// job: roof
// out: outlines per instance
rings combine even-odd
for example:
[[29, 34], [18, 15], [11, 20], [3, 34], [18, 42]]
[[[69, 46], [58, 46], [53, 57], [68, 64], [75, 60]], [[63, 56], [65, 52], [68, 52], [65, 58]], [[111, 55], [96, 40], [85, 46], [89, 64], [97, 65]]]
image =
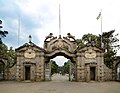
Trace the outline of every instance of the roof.
[[40, 50], [44, 51], [44, 49], [31, 42], [27, 43], [26, 43], [19, 47], [14, 50], [17, 51], [18, 51], [26, 47], [33, 46], [31, 47], [35, 47]]
[[104, 49], [96, 46], [97, 45], [94, 45], [90, 43], [86, 44], [85, 46], [79, 47], [75, 50], [77, 51], [81, 51], [79, 52], [85, 51], [87, 51], [85, 50], [89, 47], [92, 47], [95, 51], [104, 52]]

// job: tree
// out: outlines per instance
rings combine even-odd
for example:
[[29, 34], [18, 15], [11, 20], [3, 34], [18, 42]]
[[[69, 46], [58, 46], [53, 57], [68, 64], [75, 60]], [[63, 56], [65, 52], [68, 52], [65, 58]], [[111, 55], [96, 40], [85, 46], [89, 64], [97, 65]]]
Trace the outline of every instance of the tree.
[[88, 43], [97, 44], [98, 42], [97, 43], [98, 37], [99, 36], [95, 35], [89, 33], [84, 35], [83, 34], [82, 40], [84, 43], [84, 44]]
[[104, 56], [104, 61], [107, 67], [108, 66], [110, 68], [112, 68], [113, 62], [115, 59], [115, 57], [117, 53], [117, 51], [120, 47], [120, 45], [118, 43], [119, 39], [117, 38], [118, 34], [114, 35], [115, 30], [112, 30], [108, 32], [104, 32], [102, 35], [102, 38], [104, 46], [105, 53]]
[[71, 63], [71, 60], [68, 60], [68, 61], [64, 63], [63, 69], [63, 73], [64, 73], [68, 74], [69, 72], [69, 67]]
[[50, 60], [49, 64], [51, 65], [51, 75], [55, 74], [53, 73], [58, 73], [59, 72], [59, 68], [55, 61], [51, 60]]
[[8, 47], [4, 44], [0, 44], [0, 58], [6, 58], [7, 56]]
[[[1, 59], [5, 60], [3, 59], [7, 60], [7, 62], [4, 69], [10, 68], [10, 67], [14, 66], [14, 65], [16, 62], [16, 53], [12, 48], [12, 46], [8, 51], [8, 47], [4, 44], [0, 44], [0, 59]], [[4, 61], [4, 63], [5, 63], [5, 62]]]
[[[0, 26], [0, 38], [0, 44], [2, 44], [2, 38], [6, 37], [6, 34], [8, 34], [8, 31], [2, 31], [1, 28], [3, 28], [3, 26]], [[2, 24], [2, 21], [0, 19], [0, 25]]]
[[89, 34], [84, 34], [82, 37], [82, 39], [77, 39], [76, 41], [78, 46], [84, 46], [88, 43], [90, 43], [96, 45], [98, 47], [100, 47], [100, 37], [99, 36], [88, 33]]
[[15, 50], [11, 49], [13, 48], [11, 46], [9, 51], [8, 49], [7, 55], [8, 61], [8, 67], [10, 68], [14, 66], [16, 62], [16, 57], [17, 59]]
[[105, 63], [107, 67], [112, 68], [113, 62], [115, 58], [117, 51], [120, 47], [120, 45], [118, 43], [119, 39], [117, 38], [118, 34], [114, 35], [115, 30], [112, 30], [108, 32], [103, 32], [103, 34], [101, 35], [97, 35], [99, 36], [95, 35], [89, 33], [82, 36], [82, 39], [78, 39], [76, 40], [77, 42], [78, 47], [79, 46], [83, 46], [88, 43], [90, 43], [98, 47], [99, 47], [103, 46], [101, 44], [101, 36], [102, 38], [102, 42], [104, 46], [103, 45], [104, 53], [104, 63]]
[[82, 40], [83, 39], [76, 39], [77, 46], [84, 46], [84, 44]]

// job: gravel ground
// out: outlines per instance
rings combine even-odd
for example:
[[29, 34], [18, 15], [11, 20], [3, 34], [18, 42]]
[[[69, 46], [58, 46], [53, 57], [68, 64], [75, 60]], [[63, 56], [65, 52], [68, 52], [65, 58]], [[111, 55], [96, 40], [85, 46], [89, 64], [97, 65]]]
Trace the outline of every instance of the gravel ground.
[[25, 82], [9, 81], [0, 81], [0, 93], [120, 93], [120, 82], [92, 82], [86, 83], [88, 82], [70, 82], [68, 81], [68, 77], [66, 76], [55, 75], [52, 77], [52, 81], [38, 82]]

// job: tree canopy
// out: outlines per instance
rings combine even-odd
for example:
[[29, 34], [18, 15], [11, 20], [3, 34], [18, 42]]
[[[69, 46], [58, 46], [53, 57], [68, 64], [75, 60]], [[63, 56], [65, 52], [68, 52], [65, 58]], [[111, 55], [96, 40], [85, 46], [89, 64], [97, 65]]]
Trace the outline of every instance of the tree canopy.
[[0, 59], [6, 59], [7, 60], [7, 64], [6, 67], [12, 67], [16, 62], [16, 54], [14, 50], [13, 50], [11, 46], [9, 50], [8, 47], [4, 44], [0, 44]]
[[[2, 42], [2, 38], [6, 37], [6, 34], [8, 34], [8, 31], [5, 31], [1, 30], [2, 27], [3, 29], [3, 26], [0, 26], [0, 43], [0, 44], [4, 43]], [[2, 24], [2, 20], [0, 20], [0, 25]]]
[[105, 51], [104, 57], [104, 61], [106, 65], [110, 68], [112, 68], [113, 64], [113, 62], [115, 59], [115, 57], [117, 53], [117, 51], [120, 47], [119, 43], [118, 45], [119, 39], [117, 38], [118, 34], [115, 34], [114, 36], [115, 30], [112, 30], [108, 32], [105, 32], [102, 34], [104, 47], [103, 47]]
[[[115, 30], [111, 30], [111, 31], [101, 33], [103, 34], [101, 35], [97, 35], [99, 36], [91, 34], [90, 33], [83, 35], [82, 39], [77, 39], [76, 42], [77, 40], [77, 44], [80, 48], [80, 46], [84, 46], [88, 43], [94, 44], [94, 45], [98, 47], [102, 47], [104, 50], [104, 61], [107, 67], [108, 66], [110, 68], [111, 68], [115, 57], [117, 53], [117, 51], [120, 47], [119, 43], [118, 45], [119, 39], [117, 38], [118, 34], [115, 34], [114, 36]], [[101, 37], [102, 35], [102, 39]], [[102, 40], [102, 44], [101, 43]], [[103, 46], [101, 45], [103, 44]]]
[[55, 61], [51, 60], [50, 60], [49, 64], [51, 67], [51, 75], [53, 75], [55, 73], [59, 73], [59, 67], [56, 63]]

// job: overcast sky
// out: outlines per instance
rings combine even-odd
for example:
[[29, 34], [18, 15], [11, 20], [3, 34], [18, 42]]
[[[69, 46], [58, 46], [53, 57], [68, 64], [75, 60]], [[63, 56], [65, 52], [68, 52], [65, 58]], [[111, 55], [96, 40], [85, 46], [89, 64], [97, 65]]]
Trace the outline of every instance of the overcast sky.
[[[120, 29], [120, 1], [118, 0], [0, 0], [0, 18], [3, 22], [3, 30], [7, 30], [9, 33], [6, 38], [3, 39], [3, 42], [9, 46], [13, 46], [15, 48], [22, 45], [27, 42], [28, 42], [28, 36], [32, 34], [32, 40], [33, 42], [41, 47], [43, 47], [44, 40], [46, 35], [47, 36], [49, 33], [53, 33], [54, 37], [59, 35], [59, 3], [61, 6], [61, 35], [66, 37], [67, 33], [71, 33], [77, 40], [77, 38], [81, 38], [84, 34], [91, 33], [96, 35], [101, 34], [101, 22], [100, 20], [96, 20], [96, 18], [101, 10], [102, 8], [102, 15], [103, 23], [102, 21], [103, 27], [103, 32], [106, 32], [114, 29], [116, 30], [115, 34], [119, 33]], [[18, 46], [18, 41], [19, 17], [20, 19], [20, 33], [19, 44]], [[119, 34], [118, 39], [120, 39], [120, 35]], [[118, 50], [118, 55], [120, 54]], [[60, 57], [59, 60], [61, 60]]]

